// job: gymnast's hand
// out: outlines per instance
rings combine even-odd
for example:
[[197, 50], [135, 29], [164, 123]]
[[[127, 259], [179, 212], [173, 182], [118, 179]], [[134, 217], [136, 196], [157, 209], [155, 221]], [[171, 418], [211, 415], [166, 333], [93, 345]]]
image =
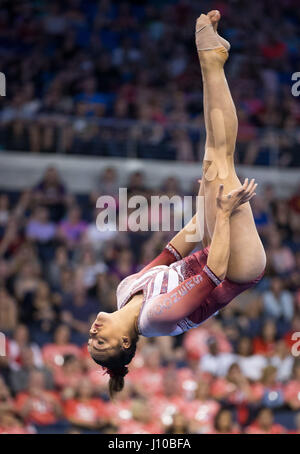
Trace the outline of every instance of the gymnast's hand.
[[255, 179], [251, 179], [250, 183], [248, 178], [246, 178], [243, 185], [241, 187], [234, 190], [225, 195], [224, 192], [224, 186], [220, 184], [216, 202], [217, 200], [217, 209], [231, 215], [233, 211], [243, 204], [249, 201], [256, 195], [255, 190], [257, 188], [257, 184], [255, 184]]

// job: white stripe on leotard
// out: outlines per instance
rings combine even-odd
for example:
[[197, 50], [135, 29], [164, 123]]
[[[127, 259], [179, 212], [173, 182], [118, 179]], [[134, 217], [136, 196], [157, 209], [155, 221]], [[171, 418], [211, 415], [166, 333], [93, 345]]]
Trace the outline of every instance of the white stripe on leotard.
[[[138, 278], [133, 281], [129, 286], [127, 292], [128, 293], [130, 293], [133, 289], [134, 288], [138, 288], [143, 282], [148, 280], [151, 276], [151, 275], [155, 274], [156, 270], [155, 267], [154, 267], [143, 274]], [[133, 276], [129, 276], [130, 279]]]
[[168, 280], [167, 293], [174, 289], [174, 288], [178, 286], [179, 281], [179, 277], [177, 272], [174, 269], [170, 268], [168, 274]]
[[154, 282], [153, 291], [151, 295], [151, 297], [156, 296], [160, 294], [163, 281], [164, 273], [165, 275], [165, 270], [161, 271], [155, 276]]

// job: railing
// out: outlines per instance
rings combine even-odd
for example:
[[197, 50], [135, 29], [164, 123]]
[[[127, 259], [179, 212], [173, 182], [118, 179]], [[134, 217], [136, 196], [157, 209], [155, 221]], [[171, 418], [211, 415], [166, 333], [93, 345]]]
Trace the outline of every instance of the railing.
[[[5, 121], [0, 116], [0, 146], [2, 150], [6, 150], [55, 153], [64, 154], [151, 159], [174, 160], [192, 162], [202, 160], [205, 141], [205, 131], [203, 123], [197, 119], [188, 124], [171, 124], [165, 125], [150, 121], [139, 121], [119, 119], [101, 119], [42, 114], [38, 116], [29, 118], [17, 116]], [[300, 128], [293, 128], [288, 131], [271, 128], [261, 128], [240, 125], [236, 151], [236, 161], [240, 164], [282, 167], [300, 167]]]

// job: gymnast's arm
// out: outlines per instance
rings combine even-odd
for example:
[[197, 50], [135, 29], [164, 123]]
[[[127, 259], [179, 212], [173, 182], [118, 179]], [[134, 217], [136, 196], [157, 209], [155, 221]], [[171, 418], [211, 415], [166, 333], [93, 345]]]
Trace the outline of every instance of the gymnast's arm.
[[197, 232], [197, 225], [200, 226], [200, 214], [198, 211], [193, 217], [172, 239], [164, 249], [158, 256], [139, 272], [140, 275], [152, 268], [159, 265], [166, 265], [168, 266], [174, 262], [178, 261], [187, 256], [191, 253], [198, 243], [200, 239], [192, 240], [197, 237], [195, 235]]
[[192, 219], [188, 222], [184, 228], [179, 231], [167, 245], [160, 254], [139, 272], [139, 274], [142, 274], [155, 266], [164, 265], [168, 266], [175, 262], [180, 260], [184, 257], [188, 256], [193, 250], [198, 243], [198, 241], [188, 241], [189, 236], [195, 235], [196, 229], [196, 222], [198, 222], [198, 216], [194, 215]]
[[156, 266], [160, 265], [164, 265], [168, 266], [177, 261], [178, 261], [187, 256], [192, 252], [199, 242], [199, 238], [194, 235], [197, 233], [196, 223], [200, 223], [199, 214], [200, 213], [196, 213], [193, 217], [172, 239], [160, 254], [152, 261], [139, 272], [139, 275], [146, 271]]
[[203, 304], [205, 304], [206, 299], [226, 275], [229, 257], [230, 247], [230, 220], [231, 210], [227, 203], [222, 203], [223, 190], [223, 186], [220, 186], [217, 202], [217, 207], [218, 205], [215, 227], [209, 252], [207, 264], [200, 273], [185, 280], [170, 292], [153, 297], [143, 313], [140, 321], [142, 325], [149, 326], [162, 333], [166, 330], [169, 332], [169, 328], [192, 313]]
[[201, 222], [200, 216], [201, 215], [198, 211], [192, 218], [172, 239], [170, 243], [178, 252], [182, 258], [187, 256], [191, 253], [201, 240], [197, 235], [197, 226], [200, 226]]

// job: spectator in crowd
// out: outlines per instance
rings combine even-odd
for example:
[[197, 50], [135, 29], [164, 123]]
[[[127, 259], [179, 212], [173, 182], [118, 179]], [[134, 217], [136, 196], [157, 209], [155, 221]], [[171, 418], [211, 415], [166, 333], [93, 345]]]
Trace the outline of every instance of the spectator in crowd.
[[7, 347], [10, 364], [11, 369], [15, 370], [19, 370], [23, 366], [21, 353], [24, 348], [29, 348], [33, 355], [33, 361], [35, 366], [39, 367], [43, 366], [43, 360], [41, 350], [38, 344], [30, 342], [30, 336], [28, 328], [24, 324], [19, 324], [16, 328], [14, 332], [13, 338], [8, 341], [8, 345]]
[[300, 361], [296, 360], [293, 368], [292, 379], [289, 383], [286, 384], [284, 392], [285, 400], [290, 407], [295, 411], [298, 411], [300, 408]]
[[207, 372], [215, 376], [225, 376], [229, 368], [235, 361], [235, 355], [231, 353], [227, 352], [220, 352], [218, 347], [218, 343], [214, 337], [212, 337], [207, 340], [208, 349], [208, 353], [204, 354], [201, 359], [199, 365], [201, 372]]
[[238, 426], [234, 423], [231, 411], [225, 408], [224, 408], [219, 411], [215, 417], [214, 424], [214, 429], [213, 433], [218, 434], [236, 434], [240, 433]]
[[46, 365], [55, 370], [55, 368], [62, 366], [64, 362], [64, 355], [73, 355], [79, 358], [80, 354], [80, 348], [70, 342], [70, 330], [67, 325], [61, 324], [56, 328], [54, 335], [53, 343], [47, 344], [43, 347], [42, 352], [44, 361]]
[[81, 219], [81, 211], [78, 206], [72, 206], [68, 211], [66, 219], [61, 221], [58, 230], [58, 236], [61, 241], [65, 243], [70, 250], [73, 250], [77, 244], [79, 244], [81, 239], [84, 234], [87, 227], [86, 222]]
[[97, 222], [99, 217], [97, 216], [101, 214], [101, 210], [94, 210], [94, 216], [92, 221], [88, 224], [85, 232], [83, 242], [89, 247], [96, 253], [99, 255], [103, 254], [105, 249], [105, 245], [110, 241], [114, 241], [118, 235], [117, 226], [117, 219], [115, 224], [106, 217], [105, 222], [105, 226], [101, 225], [99, 226]]
[[131, 274], [135, 274], [138, 270], [137, 269], [137, 265], [138, 264], [134, 263], [134, 258], [132, 252], [128, 249], [127, 248], [122, 250], [119, 254], [118, 261], [112, 268], [112, 273], [117, 276], [118, 280], [121, 281], [126, 277]]
[[28, 387], [31, 371], [37, 370], [43, 373], [45, 378], [45, 385], [47, 389], [53, 389], [53, 379], [51, 370], [43, 366], [37, 367], [34, 363], [34, 355], [32, 350], [28, 347], [24, 347], [21, 351], [21, 360], [22, 368], [15, 370], [11, 370], [10, 381], [11, 388], [14, 394], [17, 394], [22, 391], [26, 391]]
[[35, 426], [40, 433], [44, 433], [52, 427], [54, 429], [59, 426], [62, 415], [62, 409], [60, 400], [58, 396], [55, 392], [46, 390], [43, 372], [37, 371], [31, 371], [29, 378], [29, 382], [27, 390], [18, 394], [16, 398], [16, 406], [22, 417], [26, 421], [35, 425]]
[[269, 213], [267, 208], [265, 205], [264, 201], [261, 197], [257, 197], [255, 201], [253, 201], [252, 206], [253, 214], [256, 226], [257, 226], [258, 233], [264, 235], [262, 234], [266, 233], [270, 226], [270, 213]]
[[49, 221], [48, 216], [48, 212], [46, 208], [42, 207], [37, 207], [33, 213], [32, 217], [29, 221], [26, 228], [26, 237], [38, 243], [45, 243], [50, 241], [54, 238], [56, 231], [55, 224]]
[[253, 391], [249, 381], [241, 372], [240, 368], [237, 363], [233, 363], [230, 367], [227, 374], [225, 378], [219, 378], [214, 381], [211, 386], [211, 395], [219, 401], [226, 401], [229, 403], [237, 405], [243, 403], [247, 403], [255, 401], [256, 397]]
[[0, 332], [8, 334], [14, 331], [17, 325], [18, 319], [18, 311], [16, 301], [12, 298], [8, 292], [5, 287], [0, 287]]
[[262, 408], [259, 412], [254, 422], [246, 428], [245, 432], [249, 434], [281, 434], [285, 433], [285, 429], [279, 424], [274, 423], [274, 416], [272, 410], [268, 408]]
[[282, 280], [278, 277], [273, 277], [270, 286], [270, 290], [263, 293], [263, 297], [264, 311], [267, 317], [273, 317], [271, 318], [281, 319], [286, 322], [290, 322], [292, 320], [294, 313], [294, 307], [292, 294], [287, 290], [282, 289]]
[[256, 397], [259, 397], [265, 407], [270, 408], [277, 408], [282, 406], [284, 401], [283, 388], [283, 384], [277, 381], [277, 371], [276, 367], [269, 365], [263, 369], [261, 378], [260, 382], [253, 385], [253, 391]]
[[62, 282], [63, 280], [62, 275], [64, 271], [68, 270], [69, 264], [69, 260], [68, 251], [65, 245], [60, 245], [55, 248], [55, 252], [52, 260], [48, 263], [47, 270], [49, 276], [49, 280], [51, 287], [57, 290], [58, 292], [63, 290], [62, 287]]
[[80, 358], [77, 357], [71, 354], [67, 354], [63, 356], [63, 361], [61, 365], [54, 370], [54, 380], [56, 388], [60, 390], [64, 393], [68, 394], [68, 391], [73, 389], [76, 385], [83, 377], [83, 367]]
[[165, 427], [171, 425], [173, 422], [174, 415], [177, 413], [184, 413], [184, 409], [186, 404], [186, 400], [184, 399], [182, 391], [180, 388], [179, 378], [177, 370], [167, 370], [163, 376], [162, 386], [160, 391], [154, 394], [149, 397], [149, 408], [154, 419], [160, 422], [161, 425]]
[[132, 399], [130, 408], [131, 418], [124, 420], [119, 429], [119, 433], [124, 434], [151, 434], [162, 433], [161, 427], [159, 423], [151, 417], [151, 414], [147, 400], [143, 399], [139, 397]]
[[295, 259], [291, 250], [288, 246], [282, 243], [282, 239], [280, 234], [278, 230], [272, 228], [272, 232], [270, 232], [269, 241], [269, 246], [266, 251], [269, 262], [269, 266], [273, 267], [276, 274], [283, 276], [293, 271], [295, 264]]
[[65, 415], [69, 422], [74, 426], [80, 429], [84, 429], [92, 431], [100, 430], [105, 424], [105, 417], [106, 411], [104, 402], [98, 397], [94, 395], [93, 388], [90, 381], [86, 378], [81, 378], [76, 384], [74, 388], [76, 394], [71, 398], [67, 399], [64, 404]]
[[270, 362], [277, 370], [277, 377], [278, 381], [283, 382], [287, 382], [292, 375], [292, 371], [294, 363], [294, 359], [291, 355], [286, 343], [282, 338], [277, 342], [275, 354], [271, 358]]
[[274, 321], [268, 318], [265, 322], [262, 328], [261, 335], [253, 339], [253, 352], [256, 354], [260, 354], [268, 356], [272, 356], [274, 354], [276, 342], [276, 325]]
[[261, 354], [253, 354], [253, 343], [251, 338], [247, 337], [241, 337], [238, 344], [237, 349], [237, 356], [236, 361], [240, 368], [244, 376], [253, 381], [259, 380], [261, 373], [263, 369], [267, 364], [267, 359]]
[[189, 361], [198, 361], [208, 350], [207, 340], [211, 337], [215, 337], [218, 342], [219, 350], [222, 352], [232, 352], [232, 347], [226, 336], [223, 331], [222, 328], [217, 320], [209, 319], [206, 323], [202, 330], [189, 330], [184, 338], [184, 347], [187, 353]]
[[133, 383], [138, 391], [142, 396], [146, 396], [150, 394], [155, 394], [161, 392], [163, 384], [163, 369], [161, 366], [161, 353], [157, 345], [145, 345], [143, 352], [144, 363], [143, 366], [133, 371], [131, 379]]
[[179, 413], [175, 413], [173, 416], [173, 420], [172, 424], [168, 427], [167, 428], [166, 433], [171, 434], [188, 434], [189, 432], [189, 428], [188, 423], [184, 416], [183, 415]]
[[50, 216], [50, 220], [56, 222], [60, 220], [64, 216], [66, 208], [68, 204], [69, 200], [67, 190], [65, 185], [61, 180], [57, 170], [55, 167], [48, 167], [45, 172], [42, 179], [38, 184], [33, 190], [33, 202], [38, 205], [40, 205], [49, 209]]
[[62, 321], [72, 329], [72, 334], [73, 342], [82, 345], [86, 339], [90, 326], [90, 321], [93, 320], [99, 311], [99, 302], [93, 298], [89, 297], [86, 290], [80, 286], [77, 290], [75, 295], [73, 294], [64, 298], [62, 302], [62, 312], [61, 317]]
[[188, 403], [184, 405], [182, 409], [183, 413], [190, 422], [189, 426], [192, 433], [212, 433], [214, 428], [214, 420], [216, 415], [221, 407], [220, 403], [211, 397], [210, 388], [210, 384], [208, 379], [204, 380], [200, 380], [193, 400]]
[[119, 186], [118, 179], [118, 175], [116, 169], [113, 167], [106, 167], [101, 174], [95, 186], [95, 189], [93, 195], [93, 201], [96, 201], [99, 196], [104, 195], [109, 195], [117, 199], [118, 197]]

